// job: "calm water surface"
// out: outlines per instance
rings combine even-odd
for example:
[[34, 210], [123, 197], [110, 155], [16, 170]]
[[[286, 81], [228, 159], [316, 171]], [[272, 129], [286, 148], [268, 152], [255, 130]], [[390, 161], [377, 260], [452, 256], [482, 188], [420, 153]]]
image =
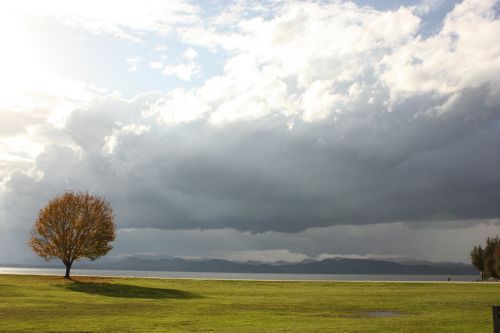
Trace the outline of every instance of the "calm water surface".
[[[281, 274], [259, 273], [221, 273], [199, 272], [181, 272], [157, 271], [109, 270], [71, 269], [72, 275], [93, 276], [116, 276], [139, 277], [172, 278], [216, 279], [256, 280], [324, 280], [347, 281], [447, 281], [449, 275], [384, 275], [362, 274]], [[64, 269], [23, 268], [0, 267], [0, 274], [23, 274], [46, 275], [64, 275]], [[451, 281], [474, 281], [478, 279], [478, 275], [451, 275]]]

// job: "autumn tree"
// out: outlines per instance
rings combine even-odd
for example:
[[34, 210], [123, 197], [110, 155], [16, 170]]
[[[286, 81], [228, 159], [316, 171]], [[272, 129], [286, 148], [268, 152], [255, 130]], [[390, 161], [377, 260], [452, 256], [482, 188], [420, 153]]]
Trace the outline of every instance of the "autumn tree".
[[66, 268], [65, 278], [70, 279], [70, 270], [73, 262], [85, 258], [93, 260], [108, 253], [112, 248], [110, 244], [116, 236], [112, 206], [102, 197], [83, 192], [68, 191], [63, 194], [52, 199], [45, 207], [41, 209], [32, 231], [28, 244], [35, 253], [46, 260], [57, 258], [61, 259]]

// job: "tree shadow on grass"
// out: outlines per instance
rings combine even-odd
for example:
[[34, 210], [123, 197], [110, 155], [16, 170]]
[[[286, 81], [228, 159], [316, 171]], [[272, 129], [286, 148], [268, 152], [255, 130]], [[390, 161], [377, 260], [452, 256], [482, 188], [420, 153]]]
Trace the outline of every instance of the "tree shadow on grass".
[[111, 297], [128, 298], [164, 299], [185, 299], [202, 298], [198, 294], [176, 289], [170, 289], [146, 287], [125, 284], [105, 283], [86, 282], [74, 281], [74, 282], [66, 285], [65, 288], [72, 291], [105, 296]]

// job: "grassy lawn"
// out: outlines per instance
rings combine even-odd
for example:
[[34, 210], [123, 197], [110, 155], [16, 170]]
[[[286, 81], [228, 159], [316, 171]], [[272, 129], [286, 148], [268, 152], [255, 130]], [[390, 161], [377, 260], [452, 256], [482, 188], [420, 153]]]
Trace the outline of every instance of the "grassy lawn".
[[225, 332], [421, 332], [462, 332], [467, 333], [492, 332], [491, 304], [500, 304], [500, 283], [417, 283], [293, 282], [194, 280], [166, 279], [110, 278], [76, 277], [74, 281], [66, 281], [60, 277], [0, 275], [0, 332]]

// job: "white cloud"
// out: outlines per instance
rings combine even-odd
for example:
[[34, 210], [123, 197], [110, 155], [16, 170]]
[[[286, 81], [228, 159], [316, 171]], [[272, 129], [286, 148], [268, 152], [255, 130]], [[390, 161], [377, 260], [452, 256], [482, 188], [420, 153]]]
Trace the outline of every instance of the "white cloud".
[[193, 48], [189, 47], [183, 52], [181, 59], [181, 63], [174, 65], [166, 65], [162, 70], [162, 74], [169, 76], [175, 76], [180, 79], [186, 81], [190, 81], [196, 74], [200, 73], [201, 69], [200, 65], [197, 63], [196, 59], [198, 56], [198, 54]]
[[162, 53], [167, 51], [168, 48], [167, 45], [163, 44], [158, 44], [160, 45], [156, 45], [154, 48], [155, 51], [162, 52]]
[[161, 61], [154, 61], [149, 63], [150, 68], [155, 69], [162, 69], [164, 65]]
[[92, 32], [111, 34], [121, 38], [129, 38], [135, 40], [141, 40], [141, 33], [148, 32], [163, 35], [170, 33], [174, 27], [193, 23], [199, 20], [197, 7], [184, 0], [172, 0], [167, 2], [160, 0], [116, 0], [100, 1], [96, 0], [78, 1], [50, 0], [42, 2], [34, 0], [23, 0], [8, 4], [9, 10], [24, 12], [33, 17], [43, 17], [53, 19], [67, 25], [82, 27]]
[[202, 98], [192, 92], [178, 88], [168, 93], [162, 97], [149, 104], [149, 106], [143, 111], [144, 117], [156, 119], [161, 123], [166, 124], [179, 124], [198, 120], [205, 116], [208, 111], [210, 110], [209, 105], [203, 102]]
[[129, 72], [133, 72], [137, 71], [139, 65], [142, 61], [144, 59], [140, 56], [135, 56], [133, 57], [125, 59], [128, 66], [128, 70]]
[[319, 80], [312, 83], [310, 87], [304, 92], [302, 100], [302, 105], [304, 109], [303, 117], [305, 121], [311, 122], [325, 119], [334, 109], [336, 100], [339, 97], [334, 95], [330, 92], [333, 90], [332, 83], [326, 80]]
[[[292, 123], [296, 117], [307, 122], [321, 121], [334, 112], [348, 112], [364, 105], [384, 105], [390, 111], [399, 100], [425, 93], [447, 96], [445, 105], [438, 104], [444, 99], [436, 99], [433, 106], [424, 108], [422, 112], [432, 109], [435, 116], [451, 109], [461, 90], [490, 84], [489, 102], [496, 103], [495, 91], [500, 91], [500, 84], [496, 84], [499, 71], [500, 48], [494, 37], [500, 34], [499, 23], [492, 13], [493, 1], [485, 1], [478, 5], [471, 0], [467, 0], [449, 13], [440, 32], [426, 38], [418, 35], [421, 22], [419, 9], [402, 7], [394, 11], [383, 12], [349, 3], [322, 4], [297, 2], [283, 3], [270, 10], [274, 15], [267, 18], [247, 16], [249, 9], [241, 4], [229, 8], [229, 16], [204, 21], [203, 26], [195, 25], [178, 29], [184, 42], [211, 49], [219, 47], [229, 52], [223, 74], [209, 79], [202, 87], [191, 89], [192, 96], [204, 105], [204, 110], [210, 110], [209, 121], [214, 124], [254, 120], [278, 114], [288, 117]], [[163, 73], [188, 81], [200, 70], [194, 59], [198, 57], [197, 52], [188, 47], [179, 64], [163, 66]], [[441, 5], [439, 1], [426, 1], [421, 4], [427, 11]], [[162, 107], [159, 102], [155, 104], [156, 111]], [[181, 108], [185, 102], [174, 103]]]
[[188, 60], [192, 60], [198, 57], [198, 54], [193, 48], [189, 47], [190, 48], [187, 48], [183, 54], [183, 57]]
[[[0, 160], [19, 161], [33, 161], [44, 148], [56, 140], [63, 144], [69, 144], [67, 134], [63, 130], [66, 120], [75, 109], [82, 107], [93, 98], [101, 94], [103, 90], [83, 83], [62, 78], [57, 76], [46, 73], [32, 80], [23, 81], [22, 85], [18, 85], [13, 93], [5, 98], [0, 98], [0, 117], [3, 123], [0, 129]], [[5, 90], [0, 96], [9, 91]], [[16, 119], [23, 119], [19, 123]]]
[[187, 63], [183, 63], [175, 65], [167, 65], [163, 68], [162, 73], [168, 76], [174, 76], [182, 80], [186, 81], [190, 81], [194, 75], [200, 72], [200, 67], [197, 63], [193, 62], [189, 62]]
[[[242, 120], [254, 120], [277, 113], [292, 117], [298, 116], [304, 121], [320, 121], [336, 109], [351, 110], [355, 101], [367, 89], [378, 89], [379, 83], [373, 80], [375, 65], [390, 50], [404, 44], [414, 37], [419, 28], [420, 20], [410, 9], [403, 7], [395, 12], [380, 12], [347, 3], [328, 4], [293, 2], [281, 5], [274, 9], [274, 16], [268, 19], [242, 16], [235, 20], [234, 15], [243, 15], [245, 11], [240, 9], [231, 12], [232, 19], [207, 22], [208, 26], [179, 29], [185, 42], [211, 48], [217, 46], [227, 50], [231, 55], [224, 67], [224, 74], [208, 80], [198, 93], [214, 96], [212, 123], [221, 123]], [[229, 21], [233, 24], [231, 32], [219, 30], [219, 25], [226, 27]], [[170, 68], [168, 73], [173, 73], [175, 68]]]
[[[499, 90], [500, 47], [495, 38], [500, 34], [500, 23], [495, 17], [493, 9], [496, 1], [466, 0], [449, 13], [440, 32], [426, 38], [418, 35], [421, 20], [416, 14], [424, 14], [441, 5], [441, 1], [424, 1], [419, 6], [408, 8], [402, 7], [396, 11], [382, 12], [367, 8], [361, 8], [352, 3], [319, 4], [294, 2], [281, 5], [274, 9], [274, 16], [268, 18], [244, 16], [248, 9], [232, 8], [226, 19], [210, 21], [204, 26], [179, 29], [186, 42], [210, 48], [217, 46], [232, 53], [224, 68], [224, 74], [207, 82], [201, 91], [211, 91], [222, 99], [213, 108], [216, 122], [256, 119], [267, 116], [279, 109], [282, 114], [294, 117], [298, 114], [304, 121], [319, 121], [335, 110], [351, 110], [359, 102], [370, 104], [383, 102], [390, 111], [394, 104], [411, 96], [427, 93], [449, 96], [447, 105], [436, 105], [441, 111], [449, 109], [461, 90], [490, 84], [489, 102], [496, 103], [495, 92]], [[274, 90], [258, 89], [262, 82], [279, 82], [287, 88], [284, 93], [276, 95]], [[319, 89], [320, 82], [329, 82], [329, 89]], [[216, 93], [212, 85], [216, 85], [225, 93]], [[273, 94], [272, 107], [267, 102], [269, 94]], [[226, 28], [228, 24], [232, 24], [228, 32]]]
[[161, 55], [159, 60], [153, 61], [152, 60], [149, 64], [150, 68], [154, 69], [159, 70], [163, 69], [165, 65], [165, 63], [168, 58], [165, 54]]
[[463, 89], [478, 87], [496, 82], [500, 76], [500, 45], [497, 41], [497, 37], [500, 33], [500, 21], [496, 19], [493, 11], [496, 1], [486, 1], [466, 0], [446, 16], [442, 30], [437, 34], [426, 39], [418, 38], [409, 42], [394, 50], [391, 54], [387, 54], [381, 62], [384, 67], [380, 72], [382, 80], [390, 89], [392, 101], [418, 94], [431, 92], [441, 95], [455, 95]]

